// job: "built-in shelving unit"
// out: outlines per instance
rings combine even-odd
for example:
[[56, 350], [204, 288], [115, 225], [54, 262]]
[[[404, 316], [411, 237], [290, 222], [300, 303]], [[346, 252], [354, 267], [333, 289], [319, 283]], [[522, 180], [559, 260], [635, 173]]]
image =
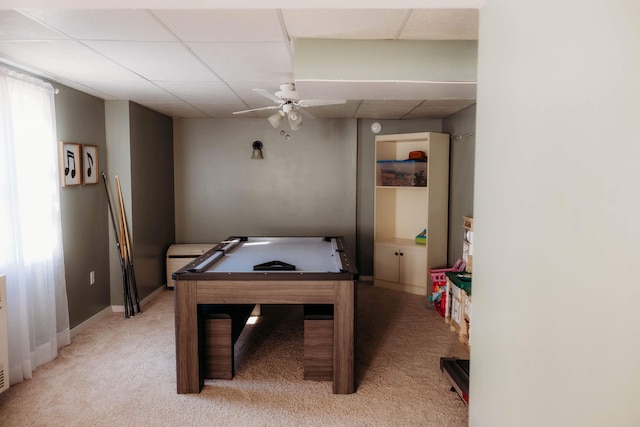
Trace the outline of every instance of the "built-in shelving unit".
[[[374, 238], [374, 285], [426, 296], [431, 284], [428, 269], [446, 267], [447, 262], [448, 206], [449, 153], [449, 135], [429, 132], [407, 134], [377, 135], [375, 141], [376, 179], [375, 185]], [[409, 180], [407, 186], [386, 185], [381, 172], [378, 161], [397, 160], [406, 160], [412, 151], [422, 151], [427, 155], [426, 170], [426, 186], [411, 185]], [[415, 237], [424, 229], [428, 229], [426, 244], [416, 244]]]

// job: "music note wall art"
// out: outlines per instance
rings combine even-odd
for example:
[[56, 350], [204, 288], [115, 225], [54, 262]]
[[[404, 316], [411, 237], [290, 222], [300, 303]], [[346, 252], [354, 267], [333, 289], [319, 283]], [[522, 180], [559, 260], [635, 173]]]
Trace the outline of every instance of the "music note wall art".
[[63, 187], [76, 185], [80, 185], [82, 182], [82, 170], [81, 145], [72, 143], [62, 142], [60, 144], [60, 166], [61, 184]]
[[84, 184], [97, 184], [99, 171], [98, 164], [98, 147], [95, 145], [83, 145], [83, 180]]

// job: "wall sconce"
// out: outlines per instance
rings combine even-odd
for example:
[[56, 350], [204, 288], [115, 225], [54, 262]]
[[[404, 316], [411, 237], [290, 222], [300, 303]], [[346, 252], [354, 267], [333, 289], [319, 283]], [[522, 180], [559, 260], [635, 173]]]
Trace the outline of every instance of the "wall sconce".
[[254, 141], [252, 145], [253, 151], [251, 158], [252, 159], [263, 159], [263, 155], [262, 150], [263, 145], [261, 141]]

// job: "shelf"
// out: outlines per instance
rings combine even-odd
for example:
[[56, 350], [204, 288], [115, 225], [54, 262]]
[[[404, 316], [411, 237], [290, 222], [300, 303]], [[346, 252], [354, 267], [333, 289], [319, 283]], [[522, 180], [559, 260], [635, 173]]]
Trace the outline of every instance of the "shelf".
[[[427, 132], [422, 133], [375, 136], [376, 172], [374, 186], [374, 285], [426, 296], [430, 288], [430, 277], [427, 270], [447, 265], [449, 151], [449, 135]], [[412, 151], [423, 151], [427, 156], [429, 161], [425, 164], [404, 163]], [[428, 228], [428, 237], [426, 243], [416, 243], [415, 236]], [[410, 179], [417, 174], [421, 177], [412, 182], [428, 185], [410, 185]]]
[[390, 238], [386, 239], [375, 240], [375, 244], [379, 244], [396, 246], [401, 247], [415, 247], [421, 249], [426, 249], [426, 244], [419, 244], [415, 242], [415, 239], [395, 238]]
[[428, 190], [429, 186], [392, 186], [376, 185], [376, 189], [409, 189], [413, 191], [418, 190]]

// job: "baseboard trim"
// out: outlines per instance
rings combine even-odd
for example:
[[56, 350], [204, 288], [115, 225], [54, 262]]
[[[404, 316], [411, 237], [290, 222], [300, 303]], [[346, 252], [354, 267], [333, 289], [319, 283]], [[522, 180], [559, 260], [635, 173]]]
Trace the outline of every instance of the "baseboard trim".
[[[105, 308], [91, 317], [70, 330], [70, 339], [90, 328], [103, 318], [113, 313], [120, 313], [124, 312], [124, 305], [113, 305], [105, 307]], [[141, 301], [141, 307], [147, 304], [155, 298], [159, 296], [161, 292], [165, 290], [165, 286], [162, 285]]]
[[98, 321], [107, 316], [111, 314], [112, 312], [111, 306], [108, 306], [102, 310], [91, 317], [70, 330], [70, 337], [73, 338], [80, 333], [85, 331], [95, 325]]
[[418, 295], [425, 296], [427, 295], [427, 291], [425, 287], [414, 286], [412, 285], [402, 284], [380, 280], [374, 280], [374, 286], [395, 290], [413, 294]]
[[[158, 288], [140, 302], [141, 307], [145, 306], [147, 304], [155, 298], [162, 292], [166, 289], [164, 285]], [[112, 305], [111, 308], [112, 308], [112, 312], [117, 313], [115, 312], [120, 313], [124, 312], [124, 305]]]

